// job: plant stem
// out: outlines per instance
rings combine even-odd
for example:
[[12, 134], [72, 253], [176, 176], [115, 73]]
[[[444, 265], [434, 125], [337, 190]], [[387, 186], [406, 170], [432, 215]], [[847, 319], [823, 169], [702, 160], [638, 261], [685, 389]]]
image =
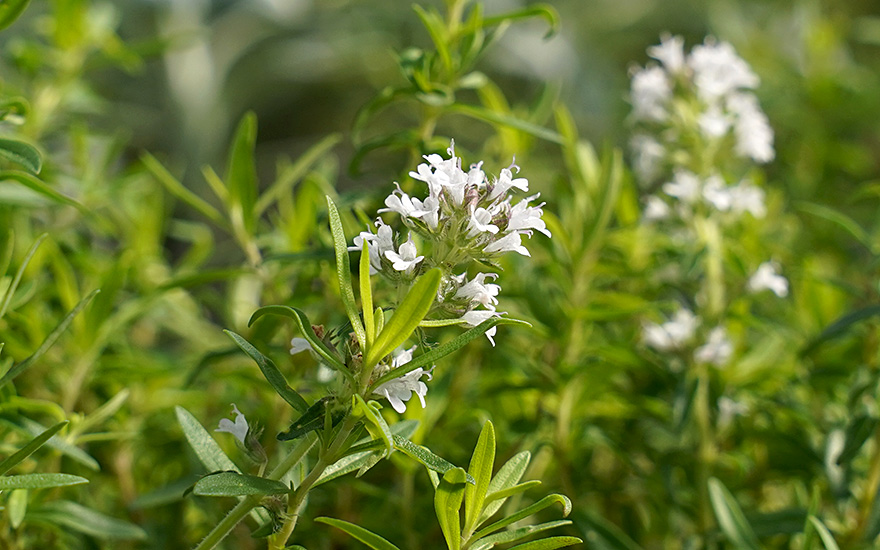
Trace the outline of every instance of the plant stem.
[[[212, 530], [198, 545], [195, 550], [208, 550], [213, 548], [222, 541], [235, 526], [254, 508], [260, 503], [263, 495], [250, 495], [241, 500]], [[317, 441], [317, 437], [314, 433], [310, 433], [286, 456], [284, 460], [269, 473], [268, 479], [279, 480], [303, 458]]]
[[282, 550], [286, 545], [287, 541], [292, 534], [296, 526], [300, 510], [311, 488], [329, 466], [336, 462], [344, 444], [355, 427], [358, 421], [354, 416], [349, 414], [345, 419], [342, 426], [327, 451], [322, 453], [314, 467], [288, 500], [287, 517], [281, 529], [270, 539], [269, 550]]
[[697, 385], [695, 397], [695, 414], [698, 431], [698, 457], [697, 477], [699, 510], [698, 515], [700, 530], [704, 536], [712, 529], [713, 525], [711, 506], [708, 490], [708, 481], [712, 473], [712, 467], [715, 456], [715, 448], [711, 422], [709, 366], [705, 363], [697, 364]]

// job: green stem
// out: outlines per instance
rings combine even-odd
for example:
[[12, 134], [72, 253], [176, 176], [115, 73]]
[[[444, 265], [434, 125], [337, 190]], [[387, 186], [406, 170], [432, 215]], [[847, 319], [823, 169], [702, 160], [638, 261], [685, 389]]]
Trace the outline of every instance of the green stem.
[[708, 481], [712, 474], [712, 468], [715, 457], [715, 446], [711, 422], [709, 366], [704, 363], [697, 365], [697, 386], [695, 398], [695, 414], [699, 436], [697, 478], [699, 503], [699, 526], [703, 535], [707, 535], [713, 526], [712, 512], [708, 489]]
[[[259, 505], [263, 495], [250, 495], [241, 500], [212, 530], [198, 545], [195, 550], [209, 550], [218, 545], [239, 522], [254, 508]], [[314, 433], [310, 433], [291, 451], [279, 465], [271, 471], [267, 479], [279, 480], [291, 470], [308, 452], [316, 442], [317, 437]]]
[[282, 550], [286, 545], [287, 541], [294, 531], [302, 505], [311, 488], [329, 466], [336, 462], [348, 437], [354, 429], [358, 421], [354, 416], [348, 415], [344, 421], [332, 444], [326, 452], [322, 453], [314, 467], [303, 481], [290, 497], [288, 502], [287, 517], [281, 529], [270, 540], [269, 550]]

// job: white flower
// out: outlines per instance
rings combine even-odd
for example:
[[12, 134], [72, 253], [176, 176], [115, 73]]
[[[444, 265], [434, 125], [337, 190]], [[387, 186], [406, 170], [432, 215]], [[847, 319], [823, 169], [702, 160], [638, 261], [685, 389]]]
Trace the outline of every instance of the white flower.
[[417, 250], [412, 240], [411, 234], [407, 241], [401, 244], [399, 248], [399, 252], [395, 252], [391, 250], [385, 252], [385, 257], [392, 262], [392, 267], [397, 271], [411, 273], [415, 265], [423, 260], [425, 256], [417, 256]]
[[710, 333], [706, 343], [695, 350], [694, 357], [698, 363], [706, 363], [711, 364], [717, 367], [722, 367], [727, 364], [733, 351], [733, 346], [727, 335], [726, 330], [722, 327], [716, 327]]
[[348, 248], [349, 251], [358, 251], [363, 250], [364, 241], [370, 243], [369, 249], [370, 261], [370, 274], [377, 274], [381, 269], [381, 258], [386, 252], [394, 250], [393, 237], [393, 231], [390, 226], [383, 223], [381, 219], [376, 219], [377, 233], [375, 234], [369, 231], [361, 232], [358, 236], [353, 239], [354, 246]]
[[774, 159], [775, 153], [773, 147], [774, 134], [766, 116], [760, 107], [754, 94], [748, 93], [731, 94], [727, 99], [727, 108], [736, 115], [734, 130], [736, 141], [735, 151], [740, 156], [750, 158], [759, 163], [766, 163]]
[[703, 133], [710, 138], [717, 138], [725, 135], [731, 127], [731, 121], [729, 116], [723, 112], [718, 105], [711, 105], [708, 109], [699, 116], [698, 124]]
[[484, 232], [495, 234], [499, 232], [499, 228], [495, 225], [491, 223], [493, 216], [492, 212], [482, 207], [480, 207], [475, 209], [471, 215], [468, 227], [468, 236], [473, 237]]
[[635, 172], [641, 182], [652, 182], [658, 175], [662, 161], [666, 154], [666, 151], [662, 144], [652, 137], [645, 134], [635, 134], [630, 142], [630, 146], [633, 151], [634, 155], [633, 163]]
[[693, 71], [693, 79], [697, 89], [698, 95], [706, 101], [711, 102], [720, 97], [743, 88], [754, 88], [759, 84], [759, 80], [746, 62], [737, 55], [732, 45], [726, 42], [717, 43], [711, 38], [707, 38], [703, 45], [695, 46], [687, 59], [687, 64]]
[[643, 215], [645, 220], [649, 222], [662, 220], [668, 218], [671, 212], [670, 207], [660, 197], [652, 195], [645, 199], [645, 207]]
[[738, 184], [729, 188], [728, 191], [730, 195], [731, 204], [730, 208], [732, 212], [738, 213], [749, 212], [756, 218], [760, 218], [766, 215], [765, 195], [763, 190], [747, 181], [743, 181]]
[[642, 341], [647, 345], [661, 351], [676, 350], [692, 338], [700, 320], [689, 310], [682, 308], [675, 313], [672, 320], [660, 325], [649, 322], [643, 324]]
[[[498, 317], [507, 312], [498, 312], [493, 309], [483, 310], [473, 310], [469, 311], [462, 316], [462, 318], [468, 326], [474, 327], [487, 320], [493, 317]], [[491, 343], [494, 348], [495, 345], [494, 336], [497, 334], [497, 327], [493, 327], [484, 333]]]
[[439, 202], [437, 198], [430, 196], [423, 202], [416, 198], [410, 197], [398, 187], [396, 190], [386, 198], [385, 203], [388, 208], [379, 209], [378, 213], [389, 212], [398, 212], [402, 217], [423, 218], [428, 226], [432, 229], [436, 229], [438, 222], [439, 206]]
[[525, 256], [529, 257], [530, 253], [522, 244], [520, 233], [513, 232], [515, 233], [510, 233], [498, 239], [484, 248], [484, 252], [488, 254], [498, 252], [515, 251]]
[[[382, 384], [375, 389], [375, 393], [384, 396], [392, 406], [396, 412], [401, 413], [405, 412], [406, 408], [405, 402], [412, 398], [413, 393], [417, 394], [423, 409], [426, 405], [424, 398], [428, 389], [426, 384], [420, 380], [424, 374], [431, 380], [431, 373], [420, 367], [400, 377]], [[410, 362], [412, 358], [412, 353], [415, 347], [408, 349], [398, 348], [393, 352], [392, 363], [392, 368], [396, 368]]]
[[686, 203], [692, 203], [696, 202], [700, 195], [701, 185], [700, 179], [694, 174], [686, 170], [676, 170], [672, 181], [667, 183], [662, 186], [662, 190], [668, 195], [677, 198]]
[[704, 200], [720, 211], [725, 212], [731, 209], [735, 198], [731, 188], [727, 186], [722, 178], [716, 174], [707, 179], [702, 192]]
[[233, 412], [236, 416], [236, 417], [234, 422], [226, 418], [220, 419], [218, 428], [214, 431], [219, 432], [225, 432], [233, 434], [239, 442], [244, 445], [249, 428], [246, 418], [237, 408], [235, 404], [232, 404]]
[[636, 119], [654, 121], [664, 121], [668, 115], [665, 106], [672, 94], [672, 87], [665, 71], [661, 67], [653, 66], [636, 71], [632, 76], [631, 89], [631, 100], [633, 107], [633, 115]]
[[671, 36], [667, 34], [661, 36], [661, 45], [649, 47], [647, 51], [651, 57], [661, 62], [665, 68], [670, 73], [677, 73], [683, 70], [685, 62], [684, 49], [684, 38], [680, 36]]
[[778, 266], [775, 262], [769, 261], [761, 264], [756, 271], [750, 278], [748, 284], [748, 289], [752, 292], [756, 293], [765, 290], [770, 290], [779, 297], [783, 297], [787, 296], [789, 287], [787, 279], [778, 273]]
[[732, 420], [737, 416], [742, 416], [749, 413], [749, 407], [747, 403], [738, 401], [726, 396], [721, 396], [718, 401], [718, 408], [719, 412], [718, 419], [718, 424], [724, 426], [729, 425]]
[[536, 206], [529, 206], [530, 201], [537, 198], [541, 195], [536, 194], [521, 201], [510, 209], [509, 220], [505, 231], [521, 231], [530, 229], [534, 229], [542, 233], [548, 237], [552, 237], [550, 231], [546, 229], [546, 224], [542, 219], [543, 211], [541, 207], [546, 203], [542, 203]]
[[303, 351], [310, 350], [313, 348], [307, 339], [297, 337], [292, 339], [290, 343], [291, 345], [290, 354], [293, 355], [297, 354]]
[[495, 181], [487, 198], [491, 201], [503, 196], [507, 193], [510, 188], [516, 188], [524, 192], [528, 192], [528, 180], [525, 178], [513, 178], [513, 174], [511, 170], [513, 168], [519, 171], [519, 167], [514, 164], [507, 168], [502, 169], [500, 177]]
[[468, 300], [482, 304], [485, 307], [495, 306], [498, 302], [496, 298], [501, 289], [499, 285], [490, 283], [485, 283], [485, 278], [490, 277], [496, 279], [498, 275], [493, 273], [478, 273], [473, 279], [459, 288], [454, 297]]
[[455, 205], [460, 206], [463, 201], [465, 188], [469, 180], [468, 175], [460, 169], [460, 159], [454, 155], [454, 143], [446, 150], [451, 157], [445, 161], [440, 155], [434, 154], [423, 156], [430, 165], [420, 164], [417, 168], [417, 172], [410, 172], [409, 175], [415, 179], [424, 181], [429, 185], [429, 194], [437, 199], [443, 190], [446, 190]]

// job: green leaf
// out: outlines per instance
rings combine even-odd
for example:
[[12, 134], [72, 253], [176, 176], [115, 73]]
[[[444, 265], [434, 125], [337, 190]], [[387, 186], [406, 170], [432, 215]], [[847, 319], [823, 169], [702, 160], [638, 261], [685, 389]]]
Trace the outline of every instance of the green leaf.
[[609, 550], [643, 550], [642, 547], [635, 543], [624, 531], [614, 524], [598, 515], [586, 513], [579, 513], [576, 520], [583, 532], [587, 533], [587, 536], [592, 538], [596, 537], [607, 546]]
[[257, 118], [253, 112], [249, 112], [244, 115], [237, 128], [231, 149], [229, 153], [226, 175], [226, 180], [229, 191], [229, 208], [234, 220], [237, 216], [241, 221], [243, 227], [248, 235], [253, 235], [255, 224], [255, 208], [257, 192], [257, 174], [254, 158], [257, 130]]
[[350, 263], [346, 240], [340, 216], [336, 207], [331, 198], [327, 196], [328, 211], [336, 258], [337, 273], [342, 301], [354, 332], [362, 350], [366, 350], [366, 334], [360, 319], [360, 314], [355, 302], [354, 294], [351, 280]]
[[59, 473], [34, 473], [9, 476], [0, 476], [0, 491], [19, 489], [36, 489], [69, 486], [89, 483], [88, 479], [75, 475]]
[[255, 311], [248, 322], [248, 326], [251, 326], [256, 320], [264, 315], [271, 314], [288, 317], [296, 321], [302, 335], [309, 343], [316, 354], [330, 367], [345, 374], [353, 382], [353, 377], [337, 355], [335, 351], [330, 348], [320, 339], [317, 336], [312, 328], [312, 324], [304, 312], [296, 308], [286, 306], [274, 305], [272, 306], [264, 306]]
[[563, 517], [567, 517], [571, 510], [571, 501], [566, 496], [559, 494], [551, 494], [543, 498], [537, 502], [507, 517], [493, 523], [477, 532], [473, 538], [477, 540], [487, 535], [503, 528], [550, 506], [555, 503], [559, 503], [563, 505]]
[[427, 11], [417, 4], [413, 4], [413, 8], [428, 32], [433, 42], [439, 57], [447, 74], [452, 74], [454, 69], [451, 54], [449, 48], [449, 41], [446, 24], [436, 10]]
[[[36, 148], [28, 144], [18, 140], [0, 138], [0, 156], [21, 165], [34, 175], [39, 174], [42, 166], [42, 160], [40, 155]], [[0, 15], [0, 28], [2, 28], [2, 15]], [[0, 4], [0, 11], [4, 5]]]
[[376, 338], [374, 345], [369, 348], [365, 359], [364, 368], [371, 369], [384, 357], [406, 341], [428, 313], [436, 297], [442, 275], [440, 269], [434, 268], [421, 276], [413, 285], [381, 332]]
[[87, 535], [102, 539], [143, 540], [147, 538], [147, 534], [139, 527], [129, 522], [110, 517], [70, 501], [54, 501], [44, 505], [32, 514], [28, 513], [28, 519], [38, 519], [56, 524]]
[[[189, 444], [201, 462], [209, 472], [224, 471], [232, 471], [240, 473], [239, 468], [234, 463], [222, 450], [216, 442], [192, 414], [182, 407], [176, 405], [175, 410], [177, 419]], [[270, 519], [268, 513], [262, 509], [255, 509], [250, 512], [251, 516], [259, 522], [264, 523]]]
[[571, 524], [572, 522], [568, 520], [559, 520], [535, 525], [531, 525], [515, 529], [500, 532], [486, 537], [477, 541], [470, 545], [470, 550], [487, 550], [498, 544], [505, 544], [517, 541], [540, 532]]
[[56, 433], [69, 422], [65, 420], [54, 425], [40, 434], [29, 442], [18, 451], [8, 457], [0, 463], [0, 475], [4, 475], [10, 470], [42, 446]]
[[575, 537], [565, 536], [558, 537], [551, 537], [530, 542], [518, 545], [511, 548], [508, 550], [554, 550], [556, 549], [583, 543], [581, 539]]
[[475, 481], [473, 485], [467, 485], [465, 492], [465, 525], [464, 532], [470, 535], [475, 529], [482, 510], [492, 476], [495, 452], [495, 436], [493, 424], [488, 420], [484, 425], [472, 455], [468, 471]]
[[[100, 471], [100, 464], [91, 456], [80, 448], [55, 434], [47, 440], [46, 445], [86, 467], [95, 471]], [[45, 432], [47, 427], [39, 423], [24, 417], [18, 418], [19, 424], [11, 424], [14, 428], [31, 437], [36, 437]]]
[[308, 403], [294, 390], [289, 385], [284, 376], [273, 362], [242, 337], [234, 332], [229, 330], [223, 331], [250, 357], [255, 361], [262, 372], [264, 376], [273, 388], [282, 398], [296, 410], [302, 414], [306, 412], [309, 408]]
[[[384, 449], [384, 442], [369, 439], [364, 439], [350, 448], [347, 455], [327, 468], [317, 481], [316, 485], [321, 484], [359, 469], [369, 462], [374, 451]], [[408, 438], [414, 434], [418, 426], [418, 420], [406, 420], [397, 423], [390, 427], [393, 436]]]
[[813, 516], [809, 516], [809, 520], [818, 533], [823, 544], [827, 550], [840, 550], [833, 536], [819, 518]]
[[[48, 237], [48, 233], [43, 233], [31, 246], [26, 253], [24, 258], [11, 283], [0, 300], [0, 320], [4, 316], [23, 277], [24, 273], [32, 258], [43, 241]], [[7, 253], [10, 257], [12, 253], [13, 239], [13, 235], [10, 231], [7, 243]], [[5, 274], [5, 268], [0, 275]]]
[[280, 481], [234, 472], [225, 471], [209, 474], [199, 480], [193, 487], [193, 493], [200, 496], [214, 496], [218, 497], [231, 496], [264, 495], [276, 495], [289, 493], [292, 489]]
[[399, 550], [397, 547], [380, 536], [362, 527], [342, 520], [325, 517], [320, 517], [313, 520], [318, 523], [323, 523], [339, 529], [343, 531], [359, 541], [365, 544], [374, 550]]
[[462, 468], [452, 468], [443, 474], [439, 485], [435, 491], [435, 510], [438, 520], [449, 550], [461, 550], [461, 533], [459, 512], [464, 496], [465, 488], [467, 484], [467, 474]]
[[880, 305], [872, 305], [855, 310], [844, 315], [832, 323], [821, 332], [801, 353], [802, 356], [810, 353], [826, 341], [833, 339], [846, 333], [850, 327], [861, 321], [880, 315]]
[[10, 524], [13, 529], [18, 529], [22, 523], [26, 514], [29, 494], [27, 489], [16, 489], [11, 492], [7, 501], [7, 508]]
[[852, 218], [834, 209], [824, 205], [805, 202], [801, 202], [796, 205], [798, 210], [826, 220], [837, 225], [846, 231], [869, 250], [876, 253], [878, 248], [872, 241], [867, 232]]
[[720, 527], [731, 543], [740, 548], [757, 550], [761, 548], [757, 538], [738, 504], [724, 485], [716, 478], [711, 478], [708, 482], [710, 500]]
[[376, 334], [376, 328], [374, 316], [372, 293], [370, 274], [369, 247], [369, 243], [364, 239], [359, 265], [359, 273], [360, 295], [364, 320], [367, 349], [371, 347], [375, 340]]
[[[325, 415], [327, 411], [327, 404], [331, 402], [335, 398], [327, 396], [315, 402], [300, 418], [293, 422], [287, 431], [278, 434], [277, 439], [283, 441], [296, 439], [312, 431], [322, 428], [324, 424]], [[337, 424], [345, 415], [345, 411], [339, 411], [332, 419], [333, 425]]]
[[856, 456], [867, 440], [875, 431], [880, 423], [880, 419], [864, 415], [859, 415], [852, 419], [846, 430], [845, 443], [844, 447], [836, 461], [837, 465], [847, 464]]
[[4, 29], [15, 22], [28, 5], [30, 0], [5, 0], [0, 5], [0, 30]]
[[364, 417], [364, 425], [374, 440], [382, 441], [385, 447], [385, 451], [384, 456], [390, 455], [394, 447], [394, 443], [392, 439], [392, 434], [389, 427], [381, 413], [370, 404], [364, 401], [360, 395], [354, 394], [353, 399], [354, 403], [352, 413], [356, 415]]
[[228, 223], [222, 214], [210, 204], [188, 189], [172, 175], [165, 168], [158, 160], [147, 152], [143, 152], [140, 157], [140, 160], [147, 169], [166, 189], [170, 193], [190, 206], [220, 227], [228, 229]]
[[402, 376], [418, 368], [432, 365], [441, 358], [452, 353], [483, 334], [494, 326], [504, 324], [512, 324], [532, 327], [527, 322], [509, 318], [499, 317], [493, 317], [466, 331], [450, 341], [440, 345], [428, 352], [416, 357], [411, 361], [399, 367], [392, 369], [382, 376], [371, 385], [371, 391], [386, 382]]
[[532, 480], [523, 483], [517, 484], [502, 490], [490, 493], [486, 497], [484, 504], [485, 507], [497, 500], [501, 500], [502, 502], [508, 498], [515, 495], [542, 484], [539, 480]]
[[0, 380], [0, 387], [2, 387], [13, 379], [29, 367], [51, 348], [60, 336], [67, 328], [74, 318], [89, 302], [100, 290], [96, 289], [83, 298], [65, 317], [61, 322], [46, 338], [37, 350], [28, 358], [11, 368]]
[[[395, 448], [414, 459], [430, 470], [443, 474], [458, 467], [435, 454], [425, 447], [418, 445], [401, 436], [394, 434], [393, 439]], [[471, 475], [466, 473], [465, 478], [468, 483], [474, 484], [476, 482]]]
[[562, 144], [564, 140], [562, 136], [553, 130], [538, 125], [509, 115], [500, 113], [478, 106], [457, 103], [448, 107], [448, 111], [460, 114], [498, 126], [512, 128], [556, 144]]
[[488, 27], [515, 20], [537, 17], [541, 17], [545, 19], [550, 27], [545, 37], [545, 39], [553, 36], [558, 31], [560, 18], [556, 9], [552, 6], [548, 4], [534, 4], [516, 11], [490, 17], [483, 18], [483, 26]]

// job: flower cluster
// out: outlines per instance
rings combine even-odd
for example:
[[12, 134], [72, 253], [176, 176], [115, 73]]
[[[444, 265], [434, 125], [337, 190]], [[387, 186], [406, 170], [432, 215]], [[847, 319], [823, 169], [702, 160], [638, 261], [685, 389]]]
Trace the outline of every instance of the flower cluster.
[[[687, 309], [681, 307], [669, 321], [659, 324], [651, 322], [644, 323], [642, 329], [642, 342], [646, 345], [659, 351], [665, 352], [681, 350], [689, 346], [696, 337], [700, 324], [700, 318]], [[718, 326], [710, 330], [704, 343], [696, 348], [693, 353], [693, 357], [696, 363], [710, 364], [719, 367], [726, 366], [733, 352], [733, 346], [724, 327]]]
[[[350, 250], [362, 250], [365, 242], [369, 243], [371, 274], [380, 273], [393, 281], [408, 283], [429, 268], [440, 267], [444, 274], [437, 301], [441, 316], [460, 319], [469, 326], [475, 326], [488, 319], [503, 314], [496, 309], [500, 287], [495, 281], [498, 276], [493, 273], [478, 273], [469, 279], [466, 270], [458, 275], [453, 272], [475, 262], [496, 266], [499, 256], [511, 251], [526, 256], [531, 255], [523, 243], [523, 236], [531, 237], [535, 231], [551, 236], [542, 217], [544, 203], [533, 204], [540, 194], [529, 195], [513, 204], [513, 192], [528, 193], [529, 183], [526, 178], [518, 177], [519, 167], [514, 164], [502, 169], [499, 176], [490, 180], [482, 168], [482, 162], [472, 165], [465, 172], [452, 144], [447, 151], [449, 158], [434, 154], [424, 156], [425, 162], [408, 175], [427, 185], [427, 196], [423, 198], [412, 197], [398, 187], [385, 200], [385, 206], [378, 213], [397, 213], [409, 232], [405, 239], [380, 218], [375, 221], [375, 232], [369, 229], [356, 236]], [[486, 333], [494, 346], [494, 327]], [[425, 252], [421, 254], [416, 239]]]
[[686, 216], [695, 209], [704, 208], [736, 214], [749, 213], [758, 218], [765, 214], [763, 191], [746, 179], [728, 182], [729, 172], [723, 168], [730, 159], [764, 164], [774, 159], [773, 132], [753, 92], [759, 81], [746, 62], [738, 56], [730, 44], [709, 38], [685, 56], [683, 37], [663, 36], [660, 45], [649, 48], [648, 54], [657, 61], [633, 72], [631, 87], [632, 117], [640, 128], [631, 141], [636, 173], [645, 184], [667, 181], [661, 188], [661, 195], [649, 198], [648, 208], [649, 220], [663, 219], [673, 213], [666, 202], [674, 203], [678, 216]]

